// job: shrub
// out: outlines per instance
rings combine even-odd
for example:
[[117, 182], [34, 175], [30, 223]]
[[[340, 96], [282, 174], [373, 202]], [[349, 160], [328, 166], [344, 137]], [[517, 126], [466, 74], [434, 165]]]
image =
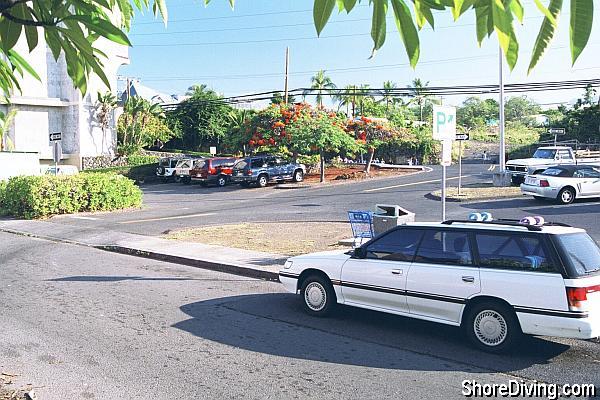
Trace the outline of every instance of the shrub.
[[3, 180], [0, 180], [0, 216], [1, 216], [6, 214], [4, 201], [7, 183], [7, 182]]
[[122, 176], [110, 173], [90, 173], [70, 176], [54, 176], [50, 175], [38, 176], [21, 176], [11, 178], [3, 191], [4, 195], [2, 207], [7, 213], [16, 217], [23, 217], [27, 219], [45, 217], [53, 215], [86, 211], [106, 211], [140, 206], [142, 201], [142, 192], [133, 181]]
[[159, 158], [157, 156], [147, 155], [134, 154], [127, 157], [127, 164], [130, 166], [137, 166], [149, 164], [157, 163]]

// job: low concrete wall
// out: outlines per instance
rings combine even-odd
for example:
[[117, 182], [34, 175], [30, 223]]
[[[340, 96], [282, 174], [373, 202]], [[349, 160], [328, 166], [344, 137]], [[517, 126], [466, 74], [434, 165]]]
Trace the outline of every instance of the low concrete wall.
[[13, 176], [24, 175], [41, 175], [40, 168], [39, 153], [22, 152], [0, 152], [0, 180], [6, 180]]

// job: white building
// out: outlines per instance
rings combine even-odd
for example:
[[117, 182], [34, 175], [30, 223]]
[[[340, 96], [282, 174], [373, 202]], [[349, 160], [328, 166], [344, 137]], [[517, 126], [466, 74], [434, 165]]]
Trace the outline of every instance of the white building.
[[109, 57], [103, 63], [105, 72], [111, 84], [112, 88], [107, 88], [98, 76], [90, 76], [87, 93], [84, 97], [74, 86], [68, 75], [64, 55], [56, 62], [50, 50], [46, 45], [41, 34], [39, 44], [30, 54], [23, 34], [15, 48], [33, 67], [40, 77], [40, 81], [27, 74], [20, 80], [21, 92], [16, 90], [11, 94], [10, 105], [0, 105], [0, 109], [5, 112], [16, 109], [17, 113], [8, 135], [14, 144], [14, 152], [38, 152], [40, 164], [49, 164], [52, 160], [52, 147], [49, 137], [50, 133], [61, 132], [63, 157], [62, 163], [75, 165], [81, 168], [81, 157], [114, 155], [116, 143], [115, 118], [111, 121], [111, 126], [104, 134], [98, 123], [95, 110], [98, 91], [104, 93], [108, 91], [116, 92], [117, 82], [117, 71], [121, 65], [129, 63], [128, 48], [101, 38], [94, 44]]

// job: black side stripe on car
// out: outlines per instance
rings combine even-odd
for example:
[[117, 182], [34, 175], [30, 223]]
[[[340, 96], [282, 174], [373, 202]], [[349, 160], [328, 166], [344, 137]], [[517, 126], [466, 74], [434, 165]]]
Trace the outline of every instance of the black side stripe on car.
[[586, 312], [568, 311], [546, 309], [542, 309], [529, 307], [519, 306], [514, 306], [515, 311], [517, 312], [533, 314], [552, 316], [561, 317], [574, 318], [578, 319], [581, 318], [586, 318], [590, 315]]
[[[458, 304], [465, 304], [467, 299], [421, 292], [409, 291], [400, 289], [371, 285], [357, 283], [337, 280], [331, 280], [333, 285], [373, 291], [384, 293], [395, 294], [446, 302]], [[586, 312], [568, 311], [536, 308], [521, 306], [512, 306], [516, 312], [552, 316], [579, 319], [586, 318], [590, 315]], [[299, 274], [279, 272], [279, 276], [297, 279]]]

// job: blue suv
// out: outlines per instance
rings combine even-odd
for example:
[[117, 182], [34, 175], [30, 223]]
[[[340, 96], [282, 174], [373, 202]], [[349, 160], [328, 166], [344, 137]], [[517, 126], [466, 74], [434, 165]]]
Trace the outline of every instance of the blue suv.
[[288, 181], [301, 182], [304, 178], [306, 171], [306, 167], [302, 164], [290, 162], [279, 156], [271, 155], [257, 155], [240, 160], [234, 165], [231, 180], [234, 183], [238, 183], [245, 187], [251, 184], [255, 184], [260, 187], [266, 187], [270, 181], [279, 182]]

